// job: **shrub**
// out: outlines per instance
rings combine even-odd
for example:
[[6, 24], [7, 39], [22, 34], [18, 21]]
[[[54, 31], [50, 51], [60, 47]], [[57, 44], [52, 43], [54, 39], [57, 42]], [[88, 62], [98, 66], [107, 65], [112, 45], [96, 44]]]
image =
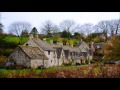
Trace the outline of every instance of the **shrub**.
[[72, 64], [72, 62], [68, 62], [70, 63], [64, 63], [61, 65], [66, 66], [71, 66]]
[[6, 57], [4, 56], [0, 56], [0, 68], [5, 68], [6, 61]]
[[53, 38], [53, 43], [57, 43], [58, 42], [58, 38]]
[[76, 62], [76, 65], [81, 65], [81, 64]]

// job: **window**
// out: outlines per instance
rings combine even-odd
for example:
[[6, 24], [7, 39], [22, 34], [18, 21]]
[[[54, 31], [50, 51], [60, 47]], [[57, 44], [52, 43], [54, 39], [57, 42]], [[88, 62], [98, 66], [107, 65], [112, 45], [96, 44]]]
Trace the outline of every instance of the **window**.
[[48, 51], [48, 55], [50, 55], [50, 51]]
[[52, 59], [51, 62], [52, 64]]

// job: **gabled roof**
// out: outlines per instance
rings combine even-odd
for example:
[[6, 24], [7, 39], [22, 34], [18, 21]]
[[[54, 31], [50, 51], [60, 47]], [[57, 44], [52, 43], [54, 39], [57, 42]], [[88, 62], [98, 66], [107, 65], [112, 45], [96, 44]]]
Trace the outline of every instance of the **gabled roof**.
[[80, 49], [77, 47], [65, 46], [63, 46], [63, 50], [69, 50], [71, 52], [80, 52]]
[[83, 49], [83, 46], [84, 48], [89, 50], [90, 49], [88, 45], [83, 41], [80, 45], [80, 47], [79, 45], [80, 50]]
[[41, 60], [45, 59], [43, 60], [48, 60], [48, 57], [37, 47], [25, 46], [19, 45], [19, 46], [23, 52], [27, 54], [31, 59], [43, 59]]
[[44, 50], [47, 51], [55, 51], [55, 50], [52, 46], [52, 45], [46, 42], [39, 39], [33, 39], [34, 42], [40, 47]]

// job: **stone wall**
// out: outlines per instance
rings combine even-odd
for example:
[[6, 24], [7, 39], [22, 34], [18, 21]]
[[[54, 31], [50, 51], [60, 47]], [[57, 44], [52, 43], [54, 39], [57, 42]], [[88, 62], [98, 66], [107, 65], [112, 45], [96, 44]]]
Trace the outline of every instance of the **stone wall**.
[[55, 55], [53, 51], [50, 51], [50, 55], [48, 55], [48, 51], [44, 51], [45, 55], [49, 58], [49, 62], [48, 60], [49, 67], [56, 66], [57, 59], [56, 52]]
[[31, 68], [37, 68], [38, 66], [42, 66], [43, 64], [43, 60], [35, 59], [33, 60], [31, 60]]
[[29, 67], [30, 67], [30, 59], [18, 46], [14, 51], [8, 58], [8, 63], [16, 64], [19, 65], [23, 65]]

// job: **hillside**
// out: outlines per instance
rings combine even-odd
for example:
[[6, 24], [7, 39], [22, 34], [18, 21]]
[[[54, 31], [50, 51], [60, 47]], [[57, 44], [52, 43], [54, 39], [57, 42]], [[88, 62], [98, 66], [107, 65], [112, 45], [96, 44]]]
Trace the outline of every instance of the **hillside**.
[[[20, 41], [18, 37], [14, 36], [0, 36], [0, 43], [1, 41], [0, 46], [0, 57], [2, 55], [7, 57], [8, 56], [9, 56], [12, 51], [18, 46]], [[23, 40], [22, 44], [26, 42], [28, 39], [28, 37], [24, 37]]]

